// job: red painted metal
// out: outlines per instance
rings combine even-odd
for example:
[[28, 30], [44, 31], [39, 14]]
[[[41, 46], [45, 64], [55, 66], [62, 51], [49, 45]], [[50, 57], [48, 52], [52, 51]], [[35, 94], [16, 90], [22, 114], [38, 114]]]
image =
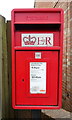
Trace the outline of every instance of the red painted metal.
[[[63, 45], [63, 10], [59, 8], [41, 9], [33, 8], [35, 9], [14, 9], [12, 12], [12, 105], [14, 109], [57, 109], [61, 108], [62, 102], [62, 63]], [[45, 62], [47, 63], [46, 76], [46, 90], [47, 90], [46, 94], [30, 94], [29, 90], [30, 86], [30, 77], [29, 79], [30, 73], [30, 68], [29, 63], [32, 62]], [[22, 47], [21, 44], [21, 34], [25, 33], [53, 33], [54, 35], [54, 45], [50, 47]], [[35, 58], [35, 52], [41, 52], [42, 58], [37, 60]]]

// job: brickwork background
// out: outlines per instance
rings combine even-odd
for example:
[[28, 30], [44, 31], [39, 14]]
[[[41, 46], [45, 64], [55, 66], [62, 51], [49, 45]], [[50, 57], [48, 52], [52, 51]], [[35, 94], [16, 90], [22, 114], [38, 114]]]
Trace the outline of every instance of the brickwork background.
[[65, 110], [72, 111], [72, 48], [71, 50], [72, 44], [72, 2], [63, 2], [59, 0], [56, 2], [49, 2], [49, 0], [45, 2], [42, 0], [42, 2], [40, 1], [39, 3], [38, 0], [36, 0], [35, 3], [35, 8], [62, 8], [64, 11], [64, 33], [63, 48], [63, 83], [62, 92], [63, 90], [62, 94], [63, 92], [62, 96], [63, 100], [62, 98], [62, 106]]

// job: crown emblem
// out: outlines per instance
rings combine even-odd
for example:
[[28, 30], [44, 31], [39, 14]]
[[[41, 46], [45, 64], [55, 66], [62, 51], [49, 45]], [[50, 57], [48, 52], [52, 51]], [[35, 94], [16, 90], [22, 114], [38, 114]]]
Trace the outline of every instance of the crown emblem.
[[36, 41], [36, 37], [32, 37], [29, 35], [28, 37], [24, 37], [23, 40], [25, 45], [34, 45]]

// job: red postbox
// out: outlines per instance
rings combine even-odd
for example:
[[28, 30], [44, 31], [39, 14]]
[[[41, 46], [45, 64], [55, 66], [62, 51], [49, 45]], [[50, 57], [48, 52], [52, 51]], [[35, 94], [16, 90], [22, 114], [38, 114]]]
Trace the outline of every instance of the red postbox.
[[46, 9], [39, 9], [36, 8], [32, 9], [14, 9], [12, 12], [12, 105], [14, 109], [57, 109], [61, 108], [62, 94], [62, 60], [63, 40], [63, 10], [59, 8], [55, 9], [56, 8]]

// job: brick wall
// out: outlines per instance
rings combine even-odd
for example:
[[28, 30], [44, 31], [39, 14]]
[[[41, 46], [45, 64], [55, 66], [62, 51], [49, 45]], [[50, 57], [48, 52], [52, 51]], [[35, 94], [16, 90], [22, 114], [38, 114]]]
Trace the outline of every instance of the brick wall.
[[62, 94], [63, 92], [62, 96], [63, 98], [62, 100], [62, 104], [63, 108], [69, 111], [72, 111], [72, 73], [71, 75], [72, 69], [72, 48], [71, 50], [72, 43], [71, 38], [72, 40], [72, 13], [71, 15], [72, 7], [72, 2], [60, 2], [60, 0], [59, 0], [55, 2], [49, 2], [49, 0], [48, 1], [48, 3], [47, 0], [46, 1], [46, 2], [43, 2], [43, 0], [39, 2], [39, 0], [36, 0], [35, 3], [35, 8], [62, 8], [64, 11], [64, 33], [63, 48], [63, 83], [62, 92], [63, 90]]

